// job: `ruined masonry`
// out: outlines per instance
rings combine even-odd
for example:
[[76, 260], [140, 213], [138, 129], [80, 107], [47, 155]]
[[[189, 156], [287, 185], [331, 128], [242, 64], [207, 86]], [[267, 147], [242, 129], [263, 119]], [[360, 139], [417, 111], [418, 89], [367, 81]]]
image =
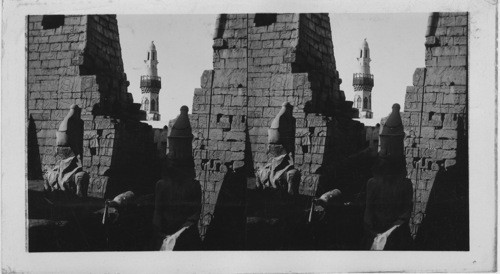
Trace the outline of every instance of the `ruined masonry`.
[[82, 109], [81, 118], [84, 122], [83, 149], [82, 159], [84, 170], [90, 173], [89, 196], [101, 197], [116, 194], [126, 190], [132, 190], [137, 192], [148, 191], [155, 175], [155, 147], [152, 127], [138, 121], [145, 118], [145, 113], [140, 110], [140, 104], [134, 104], [132, 96], [127, 90], [128, 82], [123, 68], [116, 16], [112, 15], [39, 15], [28, 17], [28, 50], [27, 93], [29, 128], [28, 146], [29, 178], [37, 179], [42, 177], [42, 171], [50, 168], [59, 160], [55, 148], [55, 133], [59, 124], [67, 114], [71, 105], [76, 104]]
[[405, 144], [408, 175], [411, 179], [414, 187], [414, 208], [411, 223], [412, 234], [415, 235], [426, 214], [426, 209], [431, 191], [438, 173], [446, 171], [456, 166], [467, 170], [467, 90], [467, 58], [468, 54], [467, 41], [467, 34], [468, 18], [467, 13], [433, 13], [429, 18], [425, 44], [426, 48], [426, 68], [416, 68], [413, 78], [413, 86], [409, 86], [406, 91], [404, 113], [402, 117], [406, 133]]
[[346, 102], [344, 94], [340, 89], [341, 80], [336, 69], [328, 14], [223, 14], [218, 16], [214, 37], [213, 70], [204, 71], [201, 80], [201, 88], [195, 89], [191, 121], [194, 135], [193, 148], [197, 181], [201, 182], [203, 194], [203, 209], [201, 227], [202, 235], [210, 222], [221, 184], [228, 170], [246, 173], [248, 186], [254, 182], [254, 170], [268, 161], [267, 147], [268, 129], [285, 101], [293, 106], [293, 116], [296, 120], [294, 155], [295, 164], [302, 173], [302, 181], [299, 192], [304, 195], [315, 196], [321, 176], [320, 167], [328, 162], [333, 162], [355, 151], [364, 140], [361, 123], [352, 121], [352, 102]]

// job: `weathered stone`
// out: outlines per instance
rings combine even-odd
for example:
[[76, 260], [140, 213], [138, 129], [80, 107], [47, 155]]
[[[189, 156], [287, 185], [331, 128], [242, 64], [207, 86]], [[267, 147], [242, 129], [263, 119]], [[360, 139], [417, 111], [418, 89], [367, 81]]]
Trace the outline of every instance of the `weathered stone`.
[[[103, 118], [103, 114], [109, 115], [113, 108], [105, 105], [112, 102], [116, 98], [123, 98], [121, 113], [114, 116], [120, 120], [122, 113], [129, 115], [127, 119], [137, 114], [124, 113], [124, 109], [132, 109], [128, 104], [133, 104], [133, 100], [127, 94], [126, 90], [118, 87], [127, 80], [121, 65], [121, 56], [117, 33], [116, 20], [108, 19], [114, 17], [107, 15], [97, 15], [87, 16], [75, 15], [65, 17], [65, 26], [55, 29], [43, 29], [41, 24], [32, 22], [36, 17], [28, 16], [29, 24], [28, 39], [31, 45], [28, 50], [28, 112], [35, 122], [44, 121], [43, 128], [51, 127], [51, 132], [42, 132], [38, 139], [39, 145], [56, 146], [55, 127], [66, 116], [68, 106], [76, 103], [82, 107], [82, 118], [85, 131], [84, 137], [83, 160], [84, 166], [92, 170], [91, 174], [92, 180], [106, 171], [102, 168], [96, 168], [100, 163], [99, 158], [94, 161], [89, 160], [95, 156], [102, 156], [115, 157], [117, 162], [116, 169], [131, 169], [132, 161], [122, 160], [123, 156], [140, 158], [146, 161], [152, 161], [151, 157], [145, 156], [148, 152], [144, 150], [140, 152], [136, 149], [129, 149], [134, 147], [141, 148], [145, 147], [144, 143], [154, 142], [136, 133], [144, 132], [144, 128], [131, 129], [140, 124], [136, 120], [134, 125], [120, 128], [120, 134], [108, 133], [101, 131], [115, 127], [110, 118]], [[55, 160], [43, 154], [51, 153], [48, 149], [40, 150], [43, 168], [47, 169], [53, 164]], [[127, 146], [120, 147], [122, 153], [116, 154], [114, 138], [120, 138]], [[139, 182], [136, 177], [143, 177], [143, 172], [150, 172], [140, 169], [135, 176], [129, 176], [126, 180]], [[80, 69], [87, 71], [92, 71], [95, 75], [80, 75]], [[102, 84], [98, 86], [96, 82], [97, 73]], [[107, 190], [103, 189], [98, 195], [103, 195]], [[87, 34], [92, 37], [92, 41], [87, 40]], [[142, 182], [141, 184], [150, 184], [153, 182]], [[100, 107], [99, 114], [96, 106]]]
[[424, 84], [424, 80], [425, 68], [417, 68], [414, 73], [413, 76], [413, 85], [416, 86], [423, 86]]
[[467, 77], [466, 76], [467, 72], [466, 68], [462, 67], [432, 67], [427, 69], [425, 81], [425, 85], [434, 85], [438, 86], [443, 85], [449, 85], [453, 83], [453, 85], [466, 85], [466, 81]]
[[[247, 17], [235, 14], [226, 14], [225, 18], [227, 23], [223, 26], [218, 27], [214, 41], [214, 58], [213, 87], [210, 71], [203, 74], [200, 89], [195, 90], [193, 106], [193, 113], [199, 116], [197, 125], [193, 124], [195, 135], [202, 143], [192, 143], [198, 147], [204, 146], [203, 150], [194, 150], [195, 163], [198, 170], [204, 167], [215, 168], [216, 164], [211, 162], [216, 158], [223, 159], [226, 170], [219, 169], [222, 175], [230, 168], [234, 170], [244, 167], [245, 154], [251, 155], [252, 166], [256, 167], [267, 162], [267, 130], [281, 108], [281, 104], [287, 101], [294, 106], [293, 114], [298, 120], [294, 123], [306, 136], [304, 140], [309, 138], [309, 126], [313, 128], [312, 144], [304, 145], [308, 150], [297, 144], [293, 133], [291, 147], [300, 149], [294, 159], [299, 163], [298, 169], [304, 171], [306, 175], [321, 169], [326, 142], [327, 123], [323, 114], [332, 110], [325, 106], [340, 104], [346, 99], [333, 83], [340, 83], [335, 67], [328, 16], [321, 14], [306, 15], [278, 14], [277, 21], [267, 26], [250, 25], [248, 31], [249, 35], [241, 31], [247, 28], [243, 21]], [[197, 170], [197, 179], [204, 182], [205, 193], [212, 192], [218, 193], [222, 179], [214, 175], [207, 179]], [[313, 100], [313, 90], [325, 104], [316, 103], [308, 111], [311, 115], [304, 114], [304, 104]], [[292, 64], [285, 62], [291, 62], [315, 71], [314, 76], [304, 73], [292, 73]], [[319, 174], [309, 179], [313, 185], [307, 185], [305, 195], [315, 195]], [[215, 201], [205, 201], [205, 212], [213, 210]], [[308, 35], [299, 36], [299, 28]], [[222, 156], [215, 150], [225, 152]], [[236, 36], [241, 36], [241, 41], [237, 41]], [[210, 115], [210, 124], [206, 121]], [[202, 153], [208, 150], [212, 153]], [[256, 17], [250, 15], [251, 20]]]
[[[443, 167], [446, 169], [457, 164], [457, 149], [461, 140], [457, 140], [459, 131], [462, 130], [466, 132], [466, 128], [459, 129], [458, 119], [467, 118], [467, 14], [451, 13], [437, 13], [432, 15], [429, 21], [428, 32], [426, 39], [426, 60], [425, 77], [423, 74], [425, 69], [417, 69], [414, 75], [414, 86], [407, 89], [405, 100], [405, 114], [407, 113], [409, 119], [403, 119], [407, 136], [405, 143], [405, 150], [408, 176], [412, 179], [415, 191], [415, 196], [413, 214], [410, 225], [414, 235], [417, 231], [426, 210], [427, 201], [437, 174]], [[415, 88], [425, 85], [424, 95], [415, 92]]]

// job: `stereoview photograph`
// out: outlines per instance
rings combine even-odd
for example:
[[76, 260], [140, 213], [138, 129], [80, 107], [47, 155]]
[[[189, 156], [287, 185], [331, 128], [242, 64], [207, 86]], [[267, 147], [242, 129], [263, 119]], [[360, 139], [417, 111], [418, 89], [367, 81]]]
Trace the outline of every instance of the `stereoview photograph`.
[[254, 250], [370, 250], [469, 251], [468, 68], [468, 12], [463, 12], [370, 14], [301, 13], [120, 15], [30, 15], [26, 17], [27, 211], [27, 252], [101, 251]]

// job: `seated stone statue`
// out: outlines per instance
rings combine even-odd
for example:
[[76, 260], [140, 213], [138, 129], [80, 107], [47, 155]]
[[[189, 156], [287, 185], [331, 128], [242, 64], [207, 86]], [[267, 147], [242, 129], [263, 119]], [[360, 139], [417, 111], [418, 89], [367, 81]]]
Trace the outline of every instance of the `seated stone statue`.
[[87, 172], [83, 171], [81, 164], [77, 156], [76, 156], [61, 160], [52, 170], [48, 170], [44, 175], [44, 189], [48, 192], [55, 192], [60, 191], [81, 197], [87, 197], [87, 192], [89, 181], [89, 176]]
[[81, 111], [77, 104], [72, 104], [68, 113], [60, 124], [56, 134], [56, 142], [57, 148], [56, 153], [59, 158], [54, 168], [45, 172], [44, 177], [45, 184], [44, 185], [46, 191], [51, 192], [55, 192], [59, 191], [82, 197], [86, 197], [89, 183], [89, 174], [83, 170], [81, 158], [83, 147], [83, 122], [80, 117]]
[[300, 181], [301, 176], [300, 171], [294, 168], [293, 158], [291, 157], [291, 153], [287, 154], [284, 154], [280, 156], [272, 158], [266, 165], [257, 169], [256, 174], [256, 187], [259, 189], [264, 189], [269, 188], [285, 190], [288, 194], [293, 195], [298, 194], [298, 189]]

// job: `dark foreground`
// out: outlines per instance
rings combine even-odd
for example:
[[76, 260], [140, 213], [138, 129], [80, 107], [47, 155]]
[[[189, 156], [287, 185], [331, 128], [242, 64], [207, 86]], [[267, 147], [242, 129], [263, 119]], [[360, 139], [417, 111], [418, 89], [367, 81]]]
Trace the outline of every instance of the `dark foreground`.
[[[246, 193], [247, 200], [246, 205], [227, 199], [221, 199], [215, 213], [216, 217], [204, 238], [203, 250], [356, 250], [362, 247], [362, 207], [357, 205], [324, 207], [315, 206], [311, 215], [311, 197], [301, 197], [291, 206], [273, 203], [276, 193], [268, 192], [264, 193], [248, 189]], [[83, 199], [68, 198], [62, 196], [56, 197], [43, 193], [43, 181], [29, 181], [28, 202], [28, 214], [29, 252], [86, 251], [142, 251], [155, 250], [157, 238], [152, 226], [154, 203], [153, 195], [139, 196], [129, 205], [119, 208], [110, 208], [105, 224], [103, 225], [104, 199], [87, 198]], [[262, 199], [272, 202], [262, 203]]]

